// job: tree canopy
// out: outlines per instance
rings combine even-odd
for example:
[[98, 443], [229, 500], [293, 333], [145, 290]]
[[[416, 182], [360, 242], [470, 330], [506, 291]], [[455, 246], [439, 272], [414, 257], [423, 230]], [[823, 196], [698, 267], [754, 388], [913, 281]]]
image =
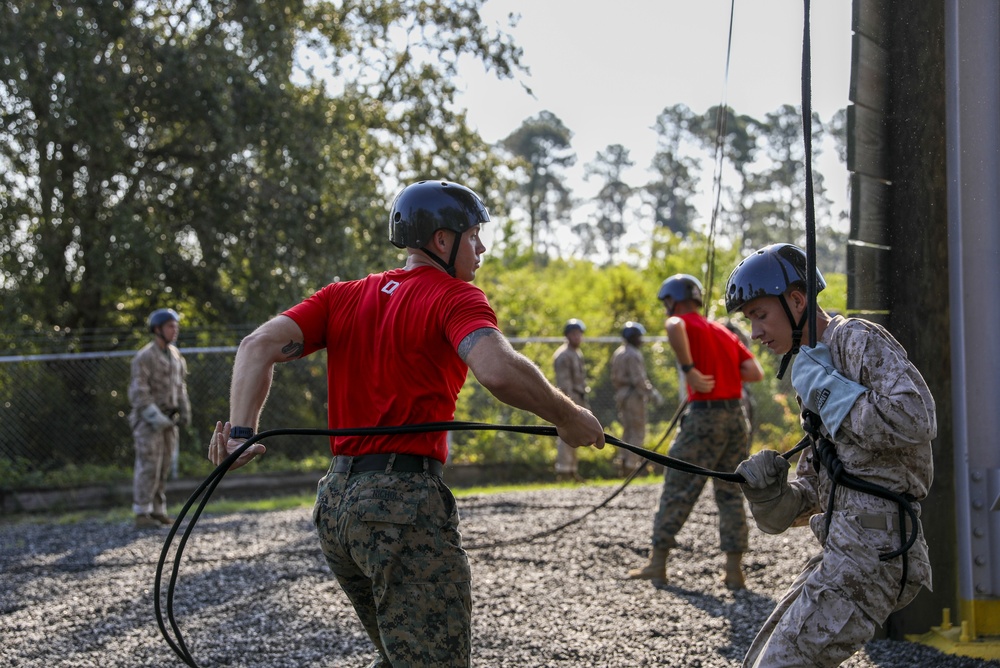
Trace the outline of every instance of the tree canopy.
[[[452, 78], [458, 58], [469, 53], [502, 78], [519, 70], [520, 51], [505, 33], [486, 28], [478, 16], [482, 0], [430, 3], [415, 0], [323, 2], [191, 0], [177, 3], [73, 0], [57, 4], [5, 1], [0, 6], [0, 207], [1, 299], [8, 324], [90, 330], [139, 322], [153, 308], [166, 303], [206, 321], [256, 322], [338, 276], [354, 276], [398, 253], [378, 239], [392, 189], [407, 179], [444, 174], [487, 192], [494, 188], [495, 159], [455, 105]], [[321, 67], [298, 67], [311, 54]]]

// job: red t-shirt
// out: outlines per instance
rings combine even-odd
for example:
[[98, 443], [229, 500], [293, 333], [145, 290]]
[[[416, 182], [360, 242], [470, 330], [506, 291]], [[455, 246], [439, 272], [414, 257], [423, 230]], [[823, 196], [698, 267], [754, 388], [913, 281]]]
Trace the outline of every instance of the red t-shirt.
[[742, 382], [740, 367], [743, 361], [752, 358], [752, 354], [736, 335], [720, 324], [707, 319], [697, 312], [692, 312], [677, 316], [685, 322], [686, 330], [693, 362], [698, 371], [704, 374], [714, 376], [715, 386], [710, 393], [697, 393], [688, 387], [689, 400], [714, 400], [737, 399], [742, 396]]
[[[481, 289], [429, 266], [410, 270], [396, 269], [354, 281], [332, 283], [301, 303], [283, 313], [296, 322], [304, 334], [304, 356], [323, 348], [327, 349], [329, 420], [330, 429], [360, 427], [410, 425], [453, 420], [458, 393], [466, 380], [468, 367], [456, 352], [461, 341], [474, 330], [486, 327], [497, 329], [497, 318]], [[391, 452], [429, 456], [444, 462], [447, 455], [446, 433], [330, 437], [333, 455], [356, 455]]]

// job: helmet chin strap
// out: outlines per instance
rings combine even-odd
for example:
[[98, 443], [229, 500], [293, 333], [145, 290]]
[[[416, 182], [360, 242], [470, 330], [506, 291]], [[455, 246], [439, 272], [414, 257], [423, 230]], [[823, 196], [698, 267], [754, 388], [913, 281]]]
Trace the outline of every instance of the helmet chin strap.
[[808, 311], [804, 311], [797, 324], [784, 295], [779, 295], [779, 300], [787, 316], [792, 327], [792, 348], [782, 357], [776, 378], [781, 379], [783, 376], [793, 356], [799, 352]]
[[458, 231], [452, 230], [455, 237], [449, 260], [447, 263], [435, 254], [430, 251], [425, 247], [420, 248], [424, 253], [443, 268], [450, 276], [455, 277], [456, 275], [455, 261], [457, 257], [461, 235]]

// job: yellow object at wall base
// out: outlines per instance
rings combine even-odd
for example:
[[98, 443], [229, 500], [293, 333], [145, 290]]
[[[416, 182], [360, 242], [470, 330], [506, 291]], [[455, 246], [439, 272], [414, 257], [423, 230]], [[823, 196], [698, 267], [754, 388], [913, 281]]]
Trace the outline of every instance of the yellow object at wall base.
[[[958, 626], [952, 625], [950, 617], [950, 609], [943, 609], [942, 626], [933, 626], [929, 632], [922, 634], [906, 635], [907, 640], [933, 647], [946, 654], [984, 659], [1000, 659], [1000, 635], [994, 627], [999, 619], [998, 614], [997, 601], [974, 601], [962, 603], [964, 621]], [[977, 625], [976, 621], [983, 622]]]

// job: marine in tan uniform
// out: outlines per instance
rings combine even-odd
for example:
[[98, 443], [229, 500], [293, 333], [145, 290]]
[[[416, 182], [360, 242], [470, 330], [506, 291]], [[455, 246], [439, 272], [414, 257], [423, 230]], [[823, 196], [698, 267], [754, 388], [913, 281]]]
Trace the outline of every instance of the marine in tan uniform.
[[[823, 548], [805, 567], [760, 630], [743, 661], [745, 667], [838, 666], [862, 647], [891, 613], [905, 607], [923, 587], [931, 588], [931, 569], [922, 530], [897, 510], [897, 503], [837, 484], [833, 507], [828, 506], [834, 482], [815, 450], [799, 459], [794, 480], [787, 481], [789, 463], [772, 450], [761, 451], [736, 468], [746, 481], [743, 490], [759, 529], [768, 533], [780, 533], [790, 526], [808, 524]], [[905, 497], [918, 515], [933, 478], [931, 443], [937, 432], [935, 404], [926, 384], [900, 344], [883, 327], [863, 319], [832, 317], [817, 307], [816, 346], [798, 350], [791, 378], [802, 407], [818, 416], [820, 434], [833, 442], [837, 458], [849, 474]], [[805, 253], [794, 245], [778, 244], [759, 250], [736, 267], [727, 284], [727, 309], [741, 311], [751, 321], [753, 337], [778, 354], [788, 356], [795, 352], [793, 333], [797, 329], [808, 342]], [[914, 528], [919, 532], [912, 547], [903, 555], [884, 560], [879, 558], [902, 547], [901, 524], [907, 537]], [[817, 275], [819, 291], [826, 285]]]
[[185, 360], [175, 344], [179, 331], [179, 315], [172, 309], [158, 309], [150, 315], [147, 323], [154, 338], [139, 351], [132, 360], [129, 398], [132, 408], [129, 419], [133, 431], [135, 454], [133, 489], [133, 507], [136, 528], [153, 528], [172, 524], [174, 520], [167, 515], [165, 487], [173, 455], [178, 443], [178, 424], [190, 425], [191, 408], [186, 385], [187, 368]]
[[[641, 323], [628, 321], [622, 331], [623, 343], [613, 354], [611, 361], [611, 379], [615, 392], [615, 398], [619, 420], [622, 425], [622, 440], [633, 445], [643, 446], [645, 440], [647, 417], [647, 405], [650, 401], [661, 402], [662, 398], [648, 379], [643, 355], [641, 351], [642, 337], [646, 332]], [[640, 456], [620, 447], [616, 452], [615, 461], [620, 475], [628, 475], [644, 461]]]
[[[580, 348], [586, 327], [580, 319], [572, 318], [564, 325], [564, 334], [566, 341], [553, 354], [553, 363], [556, 379], [556, 386], [576, 404], [590, 410], [587, 398], [588, 391], [585, 360]], [[578, 471], [578, 457], [576, 448], [571, 447], [561, 439], [557, 439], [557, 456], [555, 464], [555, 472], [558, 481], [583, 481]]]

